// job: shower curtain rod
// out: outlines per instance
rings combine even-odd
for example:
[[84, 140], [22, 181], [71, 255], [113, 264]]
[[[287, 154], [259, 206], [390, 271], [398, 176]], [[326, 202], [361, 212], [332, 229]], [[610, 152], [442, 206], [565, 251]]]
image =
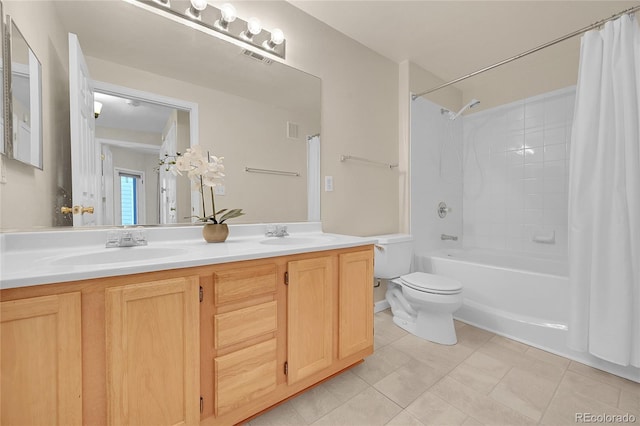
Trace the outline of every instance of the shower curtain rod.
[[588, 31], [598, 27], [609, 21], [616, 19], [625, 14], [631, 14], [639, 10], [640, 10], [640, 4], [627, 9], [615, 14], [610, 17], [596, 22], [588, 26], [546, 43], [509, 58], [466, 75], [455, 79], [446, 83], [417, 94], [412, 94], [412, 101], [422, 96], [457, 83], [484, 72], [516, 60], [566, 40], [582, 34]]

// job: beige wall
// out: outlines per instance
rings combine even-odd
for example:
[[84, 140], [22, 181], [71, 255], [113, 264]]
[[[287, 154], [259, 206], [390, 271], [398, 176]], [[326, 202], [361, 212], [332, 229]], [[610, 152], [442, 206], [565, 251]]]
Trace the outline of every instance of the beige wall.
[[[409, 63], [409, 90], [413, 93], [421, 93], [445, 83], [441, 78], [413, 63]], [[463, 94], [461, 90], [452, 86], [450, 86], [423, 96], [436, 104], [441, 105], [446, 108], [457, 111], [463, 104]]]
[[67, 37], [49, 3], [38, 1], [38, 13], [33, 13], [32, 2], [4, 1], [4, 14], [11, 15], [42, 65], [42, 81], [43, 169], [41, 170], [4, 158], [6, 183], [0, 184], [0, 229], [45, 227], [70, 223], [59, 214], [53, 214], [63, 205], [71, 206], [71, 191], [69, 129], [68, 64], [68, 50]]
[[579, 59], [580, 37], [575, 37], [555, 46], [550, 47], [531, 55], [473, 77], [463, 82], [459, 86], [464, 93], [464, 104], [474, 98], [479, 99], [482, 103], [472, 111], [476, 112], [566, 87], [575, 85], [577, 81]]
[[[339, 161], [340, 154], [349, 154], [392, 163], [398, 162], [398, 65], [285, 2], [271, 1], [245, 1], [234, 3], [240, 16], [259, 16], [266, 28], [282, 28], [287, 40], [287, 64], [322, 78], [322, 100], [321, 171], [322, 177], [329, 175], [334, 177], [334, 192], [321, 192], [321, 216], [324, 231], [357, 235], [368, 235], [397, 232], [399, 224], [398, 187], [399, 171], [386, 168]], [[219, 6], [223, 1], [212, 3]]]

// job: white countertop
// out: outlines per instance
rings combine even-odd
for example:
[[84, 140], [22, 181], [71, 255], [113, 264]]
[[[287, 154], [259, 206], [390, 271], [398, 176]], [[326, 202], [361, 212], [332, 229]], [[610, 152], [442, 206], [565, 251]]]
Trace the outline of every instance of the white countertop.
[[287, 223], [289, 236], [281, 238], [265, 237], [266, 224], [246, 225], [229, 225], [230, 233], [225, 243], [206, 243], [202, 238], [200, 226], [186, 226], [145, 228], [148, 246], [113, 248], [105, 248], [106, 235], [111, 229], [54, 230], [39, 232], [21, 232], [0, 234], [1, 244], [0, 267], [0, 288], [4, 289], [122, 275], [215, 264], [360, 246], [375, 243], [377, 239], [370, 237], [360, 237], [322, 233], [320, 223]]

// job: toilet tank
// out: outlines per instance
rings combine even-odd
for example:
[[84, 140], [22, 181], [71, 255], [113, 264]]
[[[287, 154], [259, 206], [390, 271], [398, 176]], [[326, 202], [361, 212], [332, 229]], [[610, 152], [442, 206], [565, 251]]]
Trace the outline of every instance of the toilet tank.
[[379, 239], [375, 249], [374, 277], [384, 279], [391, 279], [409, 273], [411, 265], [413, 252], [413, 245], [412, 236], [408, 234], [389, 234], [385, 235], [380, 235], [371, 237]]

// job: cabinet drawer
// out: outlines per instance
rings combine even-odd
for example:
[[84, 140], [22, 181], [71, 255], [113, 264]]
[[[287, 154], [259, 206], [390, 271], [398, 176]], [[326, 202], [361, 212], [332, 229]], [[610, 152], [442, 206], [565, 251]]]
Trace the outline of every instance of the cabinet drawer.
[[273, 332], [277, 330], [277, 301], [272, 301], [222, 314], [215, 315], [214, 322], [215, 349], [218, 349], [255, 337], [268, 333]]
[[227, 270], [214, 273], [215, 301], [216, 305], [237, 301], [245, 298], [252, 297], [275, 292], [276, 288], [277, 270], [276, 265], [272, 264], [258, 266], [241, 268]]
[[271, 392], [276, 389], [277, 376], [276, 359], [276, 338], [214, 359], [215, 371], [215, 415], [219, 416], [238, 408]]

